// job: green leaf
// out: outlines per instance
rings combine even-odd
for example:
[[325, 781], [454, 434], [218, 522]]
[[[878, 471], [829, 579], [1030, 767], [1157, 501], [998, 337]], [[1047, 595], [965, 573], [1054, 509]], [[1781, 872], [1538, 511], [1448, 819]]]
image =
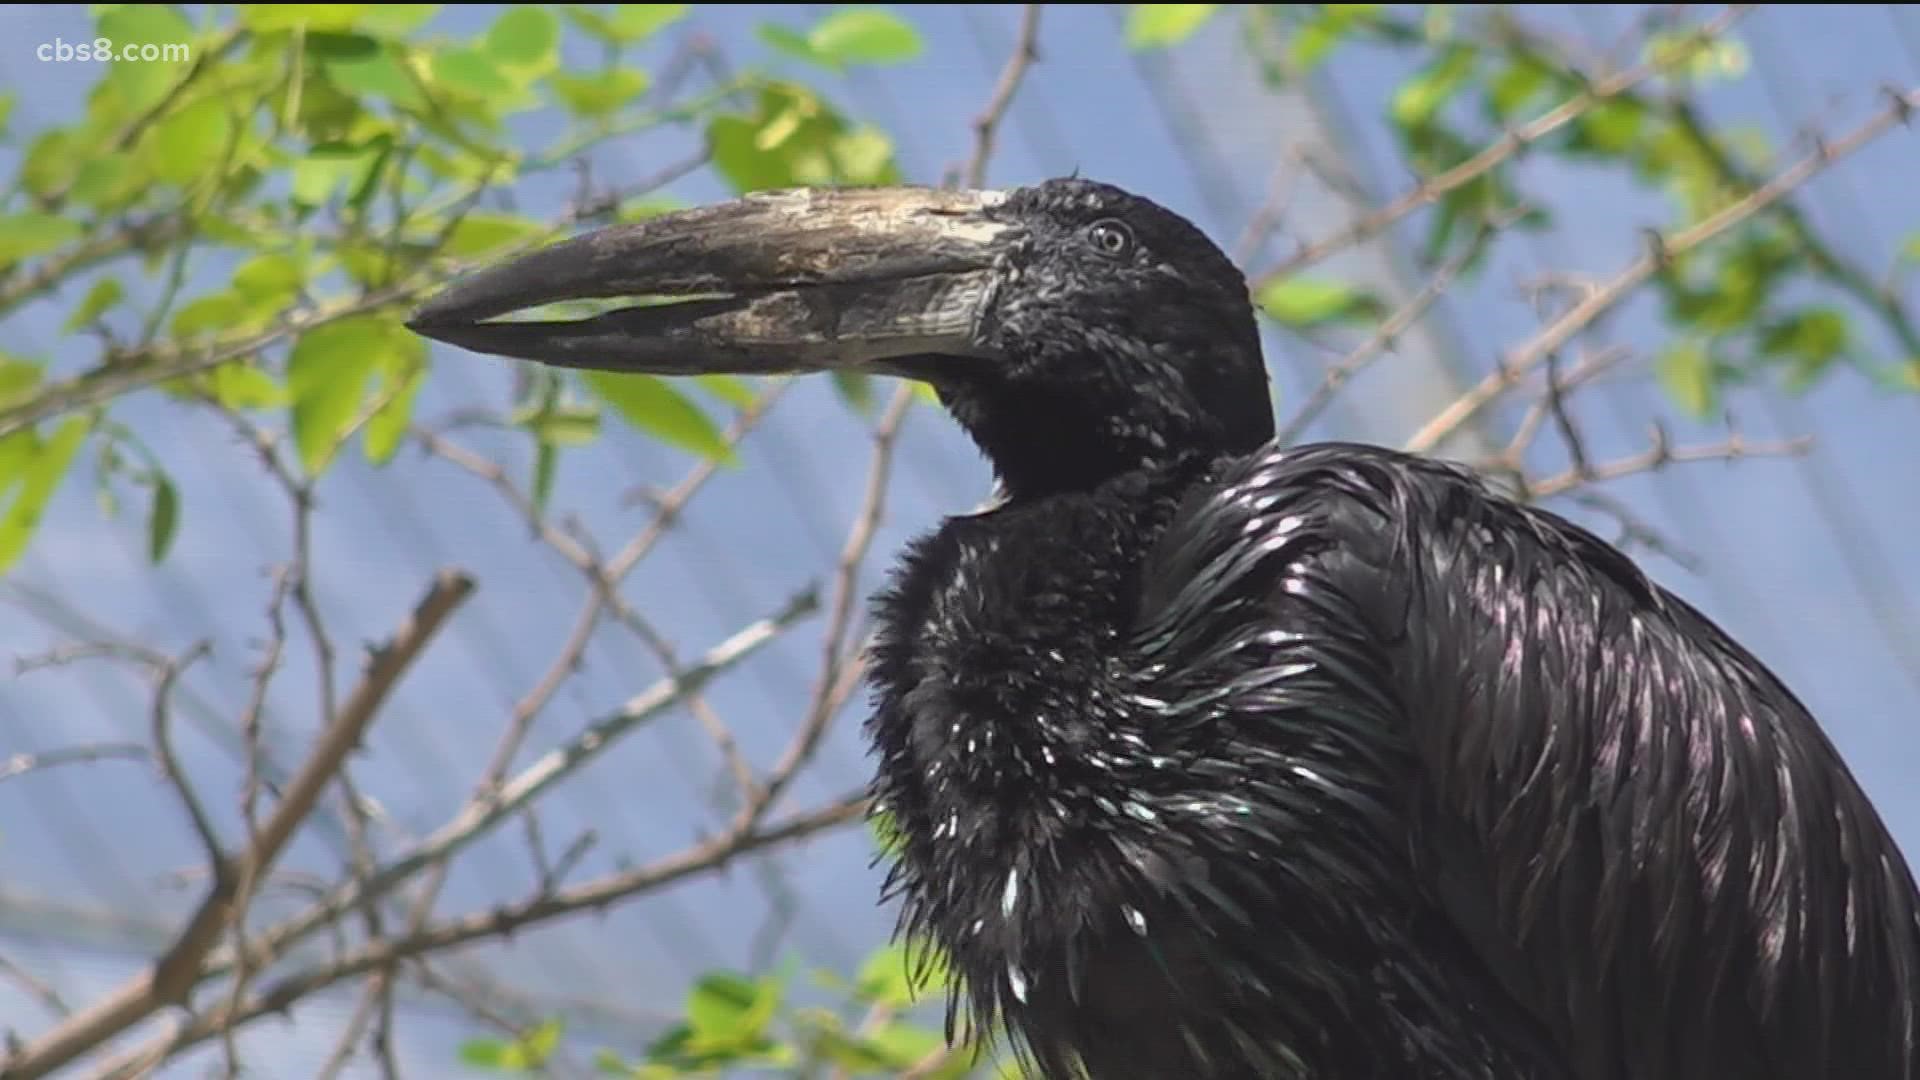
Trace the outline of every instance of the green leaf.
[[1550, 73], [1547, 68], [1526, 57], [1517, 57], [1493, 79], [1488, 89], [1488, 109], [1495, 120], [1503, 122], [1515, 116], [1550, 84]]
[[232, 275], [232, 283], [235, 290], [255, 304], [278, 304], [293, 297], [306, 282], [306, 271], [300, 260], [291, 255], [283, 253], [271, 253], [253, 257], [240, 265]]
[[545, 1064], [558, 1044], [563, 1028], [562, 1022], [556, 1019], [543, 1022], [514, 1041], [486, 1038], [469, 1040], [461, 1045], [459, 1055], [464, 1063], [481, 1069], [518, 1073], [537, 1071]]
[[557, 466], [558, 448], [554, 442], [543, 440], [537, 444], [533, 481], [531, 487], [531, 498], [536, 514], [545, 515], [550, 499]]
[[64, 479], [89, 430], [87, 418], [75, 416], [62, 423], [51, 439], [41, 441], [31, 430], [18, 433], [7, 440], [30, 438], [34, 442], [18, 475], [19, 492], [0, 520], [0, 573], [9, 568], [19, 559], [40, 522], [46, 507]]
[[1428, 125], [1445, 105], [1471, 78], [1477, 65], [1477, 54], [1465, 45], [1447, 48], [1442, 56], [1402, 85], [1394, 95], [1391, 106], [1392, 118], [1404, 129], [1416, 129]]
[[[385, 100], [404, 108], [419, 111], [427, 108], [427, 102], [416, 80], [410, 75], [398, 50], [365, 35], [313, 35], [307, 39], [307, 53], [320, 67], [334, 86], [349, 95], [363, 95]], [[344, 104], [353, 106], [349, 97]]]
[[833, 67], [833, 62], [819, 53], [805, 35], [779, 24], [763, 23], [758, 26], [756, 31], [760, 38], [777, 51], [804, 61], [827, 67]]
[[651, 375], [601, 372], [585, 372], [582, 378], [591, 390], [611, 405], [635, 428], [649, 433], [668, 443], [706, 457], [714, 457], [731, 464], [735, 458], [717, 426], [687, 397], [665, 380]]
[[574, 114], [586, 117], [604, 116], [616, 112], [645, 93], [651, 83], [647, 74], [637, 69], [615, 67], [591, 76], [579, 77], [560, 72], [553, 75], [551, 83], [556, 94]]
[[1126, 41], [1135, 50], [1170, 47], [1189, 38], [1219, 10], [1221, 4], [1136, 4], [1131, 6], [1126, 23]]
[[730, 1033], [751, 1008], [757, 995], [756, 987], [748, 980], [732, 975], [716, 973], [701, 977], [691, 995], [687, 1007], [687, 1018], [697, 1033]]
[[513, 83], [501, 74], [498, 68], [488, 56], [475, 49], [451, 49], [434, 55], [431, 67], [435, 80], [445, 88], [476, 98], [488, 98], [511, 93], [514, 89]]
[[1763, 330], [1760, 343], [1761, 352], [1770, 359], [1785, 359], [1791, 363], [1790, 384], [1797, 389], [1804, 389], [1844, 352], [1849, 342], [1849, 326], [1844, 315], [1832, 308], [1818, 308], [1800, 312], [1774, 323]]
[[174, 484], [163, 472], [156, 471], [152, 474], [153, 486], [153, 500], [149, 518], [148, 547], [151, 562], [157, 564], [163, 561], [170, 550], [177, 530], [179, 511], [179, 496]]
[[10, 91], [8, 92], [0, 93], [0, 138], [4, 138], [9, 132], [9, 123], [16, 101], [16, 94]]
[[741, 409], [753, 404], [757, 396], [749, 385], [737, 376], [722, 374], [709, 374], [695, 377], [696, 383], [715, 397], [728, 404]]
[[455, 258], [468, 258], [487, 254], [529, 239], [538, 234], [546, 227], [540, 222], [520, 215], [476, 212], [469, 214], [455, 226], [442, 249], [442, 254]]
[[398, 4], [383, 3], [367, 6], [355, 24], [363, 30], [385, 38], [402, 38], [414, 32], [437, 15], [445, 5], [437, 4]]
[[77, 222], [42, 212], [31, 211], [17, 214], [0, 215], [0, 268], [53, 250], [80, 237], [84, 230]]
[[817, 54], [836, 64], [861, 64], [878, 65], [899, 63], [913, 59], [923, 51], [923, 43], [918, 31], [895, 14], [879, 8], [852, 8], [833, 13], [816, 25], [808, 36], [808, 43]]
[[871, 377], [863, 372], [836, 370], [831, 373], [834, 387], [839, 397], [858, 413], [865, 415], [871, 411], [873, 400]]
[[[163, 56], [167, 46], [177, 47], [194, 41], [193, 27], [170, 5], [154, 4], [129, 4], [115, 6], [103, 12], [97, 20], [98, 36], [112, 42], [116, 52], [130, 47], [153, 46], [157, 55]], [[158, 103], [172, 88], [186, 65], [182, 60], [145, 59], [137, 56], [114, 59], [110, 71], [103, 84], [119, 93], [121, 104], [131, 116]]]
[[111, 208], [122, 205], [141, 193], [150, 174], [145, 164], [131, 153], [115, 151], [90, 155], [75, 168], [71, 185], [67, 189], [68, 198], [77, 205], [99, 209]]
[[1666, 349], [1655, 363], [1658, 381], [1680, 407], [1697, 419], [1713, 413], [1717, 397], [1717, 374], [1715, 365], [1705, 348], [1698, 342], [1686, 341]]
[[1647, 107], [1639, 101], [1624, 97], [1616, 97], [1597, 105], [1576, 122], [1570, 149], [1616, 157], [1634, 148], [1647, 116]]
[[281, 407], [288, 401], [288, 392], [270, 374], [244, 362], [232, 362], [215, 367], [208, 374], [209, 390], [222, 407], [238, 411], [249, 411]]
[[1920, 234], [1916, 234], [1907, 239], [1901, 250], [1901, 257], [1907, 261], [1920, 263]]
[[25, 399], [39, 386], [42, 376], [42, 368], [39, 364], [11, 357], [0, 352], [0, 408]]
[[33, 140], [20, 167], [20, 181], [28, 192], [41, 196], [48, 196], [73, 178], [87, 157], [79, 152], [79, 141], [71, 131], [56, 129], [43, 132]]
[[526, 82], [557, 67], [560, 30], [558, 18], [552, 12], [529, 6], [520, 6], [508, 10], [497, 19], [485, 37], [484, 50], [488, 58], [521, 82]]
[[407, 363], [420, 363], [425, 351], [424, 341], [387, 316], [363, 315], [336, 320], [306, 332], [296, 343], [289, 358], [287, 381], [292, 404], [291, 428], [302, 464], [309, 474], [319, 474], [356, 420], [368, 378], [376, 368], [399, 369]]
[[64, 332], [71, 333], [94, 324], [107, 310], [120, 303], [124, 297], [124, 291], [118, 279], [111, 277], [104, 277], [96, 281], [70, 315], [63, 328]]
[[175, 336], [185, 338], [232, 329], [247, 319], [250, 309], [244, 298], [229, 289], [192, 300], [175, 311], [171, 324]]
[[[351, 30], [374, 4], [257, 4], [240, 6], [239, 16], [241, 24], [258, 33], [266, 33], [304, 26], [309, 31], [334, 32]], [[422, 5], [404, 5], [417, 8]]]
[[222, 160], [234, 135], [233, 103], [221, 97], [208, 97], [193, 103], [166, 117], [151, 131], [147, 164], [156, 177], [170, 183], [185, 185], [206, 178], [210, 168]]
[[293, 167], [291, 190], [293, 201], [304, 206], [323, 206], [343, 187], [353, 190], [362, 186], [381, 157], [383, 147], [330, 144], [315, 147]]
[[464, 1063], [481, 1069], [498, 1070], [503, 1068], [509, 1045], [505, 1040], [492, 1038], [482, 1038], [465, 1041], [459, 1048], [459, 1058]]
[[1384, 305], [1374, 296], [1343, 283], [1316, 278], [1288, 277], [1273, 281], [1258, 292], [1257, 303], [1269, 316], [1290, 327], [1307, 328], [1329, 324], [1362, 321], [1379, 318], [1385, 313]]
[[915, 1001], [914, 985], [911, 976], [910, 958], [905, 948], [898, 944], [889, 944], [876, 951], [862, 966], [856, 978], [856, 992], [862, 1001], [885, 1005], [898, 1009], [910, 1007]]
[[632, 44], [643, 40], [685, 17], [691, 10], [690, 4], [622, 4], [617, 6], [608, 22], [611, 32], [617, 41], [624, 44]]
[[364, 449], [369, 462], [378, 466], [388, 463], [404, 441], [418, 393], [425, 380], [426, 366], [423, 362], [407, 363], [401, 370], [383, 370], [381, 396], [386, 400], [367, 421], [364, 437]]

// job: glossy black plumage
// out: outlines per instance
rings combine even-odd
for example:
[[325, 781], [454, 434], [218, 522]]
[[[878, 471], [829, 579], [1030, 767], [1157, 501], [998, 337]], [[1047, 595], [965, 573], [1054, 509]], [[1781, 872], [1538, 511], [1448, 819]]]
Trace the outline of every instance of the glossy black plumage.
[[862, 366], [928, 379], [993, 462], [1005, 498], [915, 541], [880, 599], [873, 668], [876, 793], [902, 840], [888, 880], [908, 933], [945, 951], [959, 979], [953, 1008], [984, 1031], [1004, 1030], [1038, 1077], [1053, 1078], [1623, 1080], [1844, 1078], [1914, 1080], [1920, 940], [1914, 881], [1895, 844], [1811, 715], [1754, 657], [1608, 545], [1551, 513], [1497, 498], [1462, 470], [1378, 448], [1343, 444], [1277, 448], [1245, 280], [1197, 229], [1160, 206], [1091, 181], [1058, 181], [934, 216], [963, 220], [994, 258], [955, 258], [973, 321], [947, 352], [860, 358]]

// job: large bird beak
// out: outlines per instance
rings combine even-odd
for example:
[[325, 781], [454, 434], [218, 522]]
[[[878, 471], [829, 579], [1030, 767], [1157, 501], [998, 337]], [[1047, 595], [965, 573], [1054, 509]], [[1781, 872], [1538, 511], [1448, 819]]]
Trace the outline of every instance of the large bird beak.
[[[1003, 199], [1000, 193], [913, 188], [780, 191], [594, 231], [475, 273], [423, 304], [407, 324], [419, 334], [474, 351], [573, 368], [664, 374], [727, 373], [766, 374], [853, 368], [889, 370], [888, 361], [931, 356], [984, 357], [978, 331], [993, 290], [992, 268], [1009, 228], [986, 214]], [[648, 302], [573, 322], [489, 320], [550, 302], [630, 297]]]

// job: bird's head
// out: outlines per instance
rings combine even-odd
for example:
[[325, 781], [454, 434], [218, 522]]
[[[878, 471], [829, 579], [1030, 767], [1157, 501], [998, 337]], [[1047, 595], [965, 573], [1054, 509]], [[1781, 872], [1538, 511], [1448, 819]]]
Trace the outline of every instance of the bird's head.
[[[473, 351], [575, 368], [662, 374], [862, 371], [927, 381], [990, 457], [1010, 495], [1017, 497], [1087, 486], [1125, 471], [1191, 454], [1248, 453], [1274, 433], [1264, 365], [1245, 279], [1202, 231], [1175, 213], [1112, 186], [1071, 178], [1003, 192], [900, 187], [768, 193], [595, 231], [475, 273], [424, 304], [408, 324], [419, 333]], [[569, 323], [498, 318], [562, 300], [631, 298], [644, 303]]]

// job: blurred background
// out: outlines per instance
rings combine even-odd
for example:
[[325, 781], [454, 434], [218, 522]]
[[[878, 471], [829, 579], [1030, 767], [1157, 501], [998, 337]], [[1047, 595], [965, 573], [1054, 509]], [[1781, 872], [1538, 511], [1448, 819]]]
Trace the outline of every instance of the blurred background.
[[[869, 772], [856, 675], [866, 600], [906, 540], [988, 497], [991, 478], [974, 449], [926, 399], [881, 383], [564, 379], [425, 344], [397, 326], [409, 303], [464, 267], [589, 226], [788, 184], [1028, 182], [1075, 172], [1130, 188], [1193, 218], [1247, 269], [1263, 311], [1276, 411], [1294, 437], [1403, 444], [1466, 461], [1626, 546], [1656, 577], [1723, 623], [1806, 699], [1908, 849], [1920, 835], [1920, 337], [1914, 323], [1920, 145], [1901, 121], [1920, 76], [1920, 15], [1904, 5], [1078, 5], [534, 5], [36, 5], [0, 16], [0, 841], [0, 1023], [16, 1065], [50, 1062], [48, 1033], [74, 1036], [71, 1075], [638, 1075], [969, 1075], [938, 1047], [942, 994], [908, 995], [859, 794]], [[147, 996], [110, 1023], [84, 1012], [148, 968], [222, 889], [182, 789], [235, 866], [272, 854], [238, 894], [252, 951], [235, 978], [232, 933], [190, 943], [191, 1014]], [[359, 744], [306, 806], [286, 794], [351, 711], [356, 685], [444, 567], [475, 583], [395, 680]], [[263, 851], [260, 825], [291, 804], [298, 824], [284, 850]], [[106, 41], [108, 62], [56, 51]]]

